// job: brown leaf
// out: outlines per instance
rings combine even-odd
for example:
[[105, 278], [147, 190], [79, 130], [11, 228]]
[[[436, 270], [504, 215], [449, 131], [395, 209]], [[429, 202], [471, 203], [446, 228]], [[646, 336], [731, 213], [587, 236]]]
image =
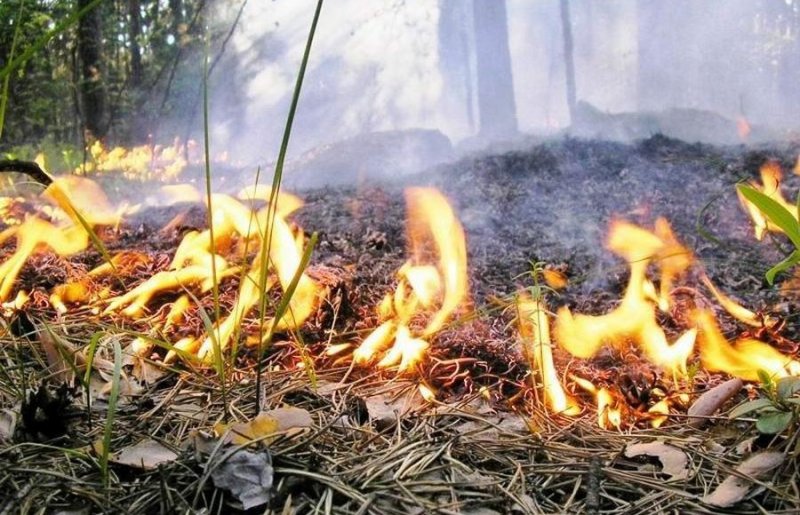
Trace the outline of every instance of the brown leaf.
[[109, 457], [109, 461], [117, 464], [145, 470], [152, 470], [158, 468], [159, 465], [173, 461], [179, 456], [174, 452], [155, 440], [147, 439], [116, 453]]
[[702, 498], [705, 503], [722, 508], [730, 507], [742, 500], [754, 485], [753, 481], [745, 478], [751, 478], [755, 480], [763, 479], [773, 470], [782, 464], [784, 460], [784, 454], [777, 452], [768, 451], [754, 455], [743, 462], [736, 468], [737, 475], [730, 475], [710, 494]]
[[313, 424], [313, 420], [309, 412], [303, 409], [291, 407], [285, 407], [259, 413], [252, 421], [227, 425], [220, 423], [215, 425], [215, 432], [220, 436], [230, 434], [231, 442], [237, 445], [246, 445], [255, 441], [262, 441], [268, 444], [272, 442], [278, 434], [285, 433], [291, 434], [298, 430], [306, 429]]
[[662, 472], [668, 475], [670, 480], [686, 479], [689, 473], [688, 464], [689, 462], [687, 454], [683, 451], [673, 446], [657, 441], [646, 443], [640, 443], [627, 446], [624, 452], [625, 456], [630, 458], [644, 455], [657, 458], [662, 465]]
[[716, 413], [722, 406], [742, 389], [743, 383], [741, 379], [737, 378], [733, 378], [709, 390], [701, 395], [692, 405], [687, 412], [689, 416], [689, 426], [696, 428], [701, 428], [709, 422], [708, 418]]

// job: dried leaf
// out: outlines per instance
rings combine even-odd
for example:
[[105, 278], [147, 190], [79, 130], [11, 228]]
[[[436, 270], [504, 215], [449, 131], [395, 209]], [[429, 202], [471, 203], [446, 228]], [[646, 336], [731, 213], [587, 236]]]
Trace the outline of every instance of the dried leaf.
[[274, 439], [274, 435], [282, 433], [290, 433], [310, 427], [313, 423], [310, 413], [306, 410], [292, 407], [286, 407], [260, 413], [252, 420], [248, 422], [229, 425], [219, 423], [215, 425], [214, 429], [217, 435], [223, 435], [227, 432], [235, 445], [246, 445], [256, 441], [262, 441], [269, 445]]
[[16, 430], [18, 419], [18, 413], [9, 409], [3, 409], [0, 413], [0, 442], [11, 440]]
[[654, 457], [658, 459], [662, 466], [662, 472], [668, 475], [670, 480], [687, 479], [689, 471], [688, 466], [689, 460], [687, 454], [683, 451], [673, 446], [657, 441], [652, 442], [635, 444], [627, 446], [624, 452], [625, 456], [630, 458], [644, 455]]
[[252, 508], [266, 504], [270, 500], [273, 483], [273, 470], [270, 455], [266, 452], [253, 452], [243, 449], [236, 452], [214, 468], [211, 475], [214, 485], [218, 488], [226, 489], [241, 503], [244, 510], [248, 510]]
[[713, 415], [730, 399], [740, 391], [743, 386], [743, 381], [738, 378], [733, 378], [709, 390], [700, 396], [688, 410], [689, 420], [689, 426], [696, 428], [701, 428], [710, 421], [706, 418]]
[[781, 465], [784, 459], [784, 454], [777, 452], [764, 452], [752, 456], [740, 464], [736, 469], [737, 475], [730, 475], [710, 494], [702, 498], [705, 503], [718, 507], [724, 508], [732, 506], [743, 500], [755, 483], [745, 478], [761, 479], [767, 476], [769, 472]]
[[140, 442], [132, 446], [128, 447], [109, 457], [110, 462], [135, 468], [146, 470], [151, 470], [156, 469], [159, 465], [174, 461], [178, 455], [174, 452], [155, 440], [148, 439]]
[[403, 417], [410, 412], [422, 406], [415, 389], [395, 399], [391, 399], [383, 395], [377, 395], [366, 398], [365, 403], [369, 419], [379, 428], [385, 428], [394, 425], [397, 420]]

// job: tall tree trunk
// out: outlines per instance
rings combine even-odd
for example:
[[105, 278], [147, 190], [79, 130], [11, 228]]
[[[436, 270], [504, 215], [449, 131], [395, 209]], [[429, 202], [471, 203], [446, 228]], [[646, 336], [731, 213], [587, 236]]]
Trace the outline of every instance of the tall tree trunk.
[[180, 26], [183, 22], [182, 5], [182, 0], [169, 0], [169, 5], [171, 25], [171, 31], [177, 42], [179, 39]]
[[566, 99], [570, 117], [570, 121], [574, 121], [576, 102], [576, 88], [574, 58], [574, 46], [572, 32], [572, 27], [568, 0], [560, 0], [560, 9], [562, 28], [566, 89]]
[[452, 113], [459, 119], [464, 115], [469, 135], [473, 134], [475, 130], [474, 95], [472, 67], [470, 62], [472, 37], [471, 6], [465, 0], [439, 0], [438, 48], [440, 67], [444, 82], [446, 94], [446, 106], [452, 109]]
[[141, 8], [139, 0], [128, 0], [130, 52], [130, 62], [131, 66], [130, 77], [130, 84], [133, 90], [137, 92], [142, 83], [143, 77], [143, 71], [141, 49], [139, 41], [141, 34]]
[[510, 54], [505, 0], [473, 0], [473, 18], [475, 33], [478, 93], [478, 107], [480, 128], [479, 132], [481, 136], [493, 139], [508, 138], [518, 133]]
[[[85, 129], [94, 138], [101, 139], [107, 134], [109, 122], [109, 116], [104, 79], [104, 71], [102, 53], [102, 27], [101, 6], [97, 5], [81, 18], [78, 25], [78, 38], [77, 45], [81, 69], [80, 91], [82, 112]], [[76, 9], [81, 10], [91, 3], [91, 0], [78, 0]]]

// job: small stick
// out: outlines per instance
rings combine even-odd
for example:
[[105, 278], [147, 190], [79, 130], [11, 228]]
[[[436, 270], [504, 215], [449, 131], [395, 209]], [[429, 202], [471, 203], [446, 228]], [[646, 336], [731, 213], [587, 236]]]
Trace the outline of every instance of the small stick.
[[53, 178], [46, 172], [39, 167], [39, 165], [34, 162], [15, 160], [0, 160], [0, 172], [4, 173], [15, 172], [21, 173], [27, 175], [37, 182], [45, 186], [49, 186], [53, 182]]

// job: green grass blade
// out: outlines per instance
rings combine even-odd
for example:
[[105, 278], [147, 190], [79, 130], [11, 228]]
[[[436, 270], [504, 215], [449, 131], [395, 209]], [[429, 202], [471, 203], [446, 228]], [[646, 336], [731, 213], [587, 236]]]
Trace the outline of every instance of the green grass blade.
[[[265, 293], [267, 281], [270, 249], [272, 242], [272, 229], [277, 212], [277, 200], [280, 190], [283, 169], [286, 155], [304, 78], [323, 3], [323, 0], [318, 0], [295, 84], [281, 144], [274, 172], [266, 223], [266, 233], [262, 241], [261, 251], [262, 260], [259, 272], [259, 290], [261, 294], [261, 299], [259, 305], [260, 320], [259, 325], [259, 349], [256, 374], [256, 396], [255, 409], [257, 414], [260, 409], [261, 373], [261, 364], [262, 344], [264, 340], [264, 330], [266, 318], [267, 297]], [[274, 325], [270, 330], [271, 334], [274, 329]]]
[[783, 260], [768, 270], [765, 275], [768, 284], [773, 285], [775, 278], [778, 273], [783, 272], [791, 268], [800, 262], [800, 250], [795, 250]]

